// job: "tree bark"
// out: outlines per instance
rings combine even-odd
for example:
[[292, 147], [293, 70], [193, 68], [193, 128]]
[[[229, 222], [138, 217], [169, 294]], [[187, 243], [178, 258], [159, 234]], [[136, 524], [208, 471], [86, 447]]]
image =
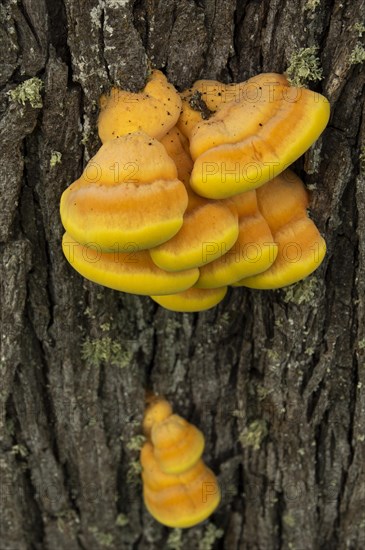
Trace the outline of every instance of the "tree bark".
[[[365, 376], [365, 235], [364, 122], [364, 64], [354, 62], [353, 50], [359, 46], [365, 10], [364, 0], [237, 0], [60, 0], [4, 0], [1, 9], [1, 110], [0, 137], [2, 161], [0, 227], [1, 327], [0, 456], [1, 550], [76, 550], [180, 548], [269, 549], [359, 549], [365, 547], [364, 400]], [[232, 290], [217, 308], [200, 314], [175, 314], [158, 307], [148, 298], [119, 293], [84, 280], [69, 267], [61, 251], [62, 228], [58, 212], [60, 196], [99, 146], [96, 128], [99, 94], [114, 84], [134, 90], [142, 89], [149, 66], [160, 68], [178, 89], [184, 89], [200, 77], [239, 82], [260, 72], [284, 72], [294, 51], [317, 44], [324, 79], [313, 87], [331, 100], [331, 122], [316, 146], [296, 163], [295, 169], [313, 189], [311, 214], [326, 239], [329, 250], [324, 263], [314, 275], [293, 287], [276, 291]], [[130, 443], [140, 433], [146, 388], [167, 396], [176, 411], [200, 427], [206, 438], [205, 461], [218, 473], [224, 499], [216, 513], [205, 524], [174, 534], [153, 520], [144, 508], [137, 469], [138, 453]], [[43, 108], [13, 101], [7, 92], [36, 75], [43, 80]], [[209, 523], [224, 531], [209, 543]]]

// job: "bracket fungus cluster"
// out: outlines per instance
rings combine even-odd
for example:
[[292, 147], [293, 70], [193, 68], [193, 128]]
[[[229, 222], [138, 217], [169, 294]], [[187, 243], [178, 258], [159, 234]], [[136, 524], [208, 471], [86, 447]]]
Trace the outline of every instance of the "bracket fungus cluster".
[[142, 448], [140, 457], [142, 469], [143, 492], [144, 502], [151, 515], [158, 521], [164, 525], [175, 528], [185, 528], [193, 526], [203, 521], [213, 513], [220, 501], [220, 489], [215, 475], [204, 463], [201, 457], [204, 450], [204, 436], [196, 427], [177, 414], [173, 414], [170, 404], [164, 399], [154, 396], [150, 398], [144, 417], [143, 429], [147, 439]]
[[199, 311], [211, 308], [223, 299], [229, 285], [263, 289], [279, 288], [301, 280], [319, 267], [325, 253], [325, 243], [307, 212], [309, 197], [304, 185], [287, 167], [306, 151], [324, 130], [329, 118], [329, 103], [323, 96], [306, 89], [290, 86], [285, 76], [271, 73], [258, 75], [243, 83], [226, 85], [216, 81], [201, 80], [180, 95], [159, 70], [153, 70], [144, 90], [137, 94], [115, 88], [101, 98], [98, 128], [103, 145], [87, 165], [82, 175], [64, 191], [61, 200], [61, 219], [66, 231], [63, 240], [63, 250], [70, 264], [83, 276], [97, 283], [121, 291], [151, 296], [154, 301], [168, 309], [176, 311]]

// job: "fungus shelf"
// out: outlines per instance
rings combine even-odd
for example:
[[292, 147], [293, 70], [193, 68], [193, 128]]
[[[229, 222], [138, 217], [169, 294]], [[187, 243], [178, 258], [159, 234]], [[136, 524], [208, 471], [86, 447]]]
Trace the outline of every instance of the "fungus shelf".
[[150, 400], [146, 410], [143, 424], [144, 432], [148, 439], [142, 448], [140, 457], [142, 469], [143, 493], [144, 501], [148, 510], [155, 519], [164, 525], [175, 528], [185, 528], [193, 526], [203, 521], [212, 514], [219, 504], [221, 498], [220, 489], [215, 475], [204, 463], [201, 457], [204, 450], [204, 436], [197, 428], [178, 415], [172, 413], [172, 409], [168, 402], [161, 398], [153, 396]]
[[151, 296], [155, 302], [170, 310], [192, 312], [213, 308], [225, 297], [228, 285], [262, 289], [279, 288], [301, 280], [320, 266], [326, 251], [325, 241], [307, 214], [309, 199], [305, 186], [287, 167], [308, 149], [324, 130], [329, 118], [329, 104], [326, 98], [307, 89], [290, 86], [285, 76], [273, 73], [260, 74], [240, 84], [225, 84], [209, 80], [199, 81], [180, 95], [160, 71], [153, 70], [142, 92], [133, 93], [115, 88], [101, 97], [98, 129], [103, 145], [87, 165], [81, 177], [65, 190], [61, 198], [61, 219], [66, 231], [63, 240], [63, 250], [68, 261], [81, 275], [99, 284], [121, 291]]

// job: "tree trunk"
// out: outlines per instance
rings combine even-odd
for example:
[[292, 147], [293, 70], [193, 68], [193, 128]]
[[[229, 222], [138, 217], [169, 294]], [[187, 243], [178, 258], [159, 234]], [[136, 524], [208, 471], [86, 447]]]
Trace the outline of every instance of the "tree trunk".
[[[0, 134], [2, 165], [0, 226], [1, 322], [0, 458], [1, 550], [76, 550], [180, 548], [193, 549], [356, 549], [365, 548], [364, 403], [365, 375], [365, 199], [364, 162], [364, 80], [361, 30], [365, 12], [365, 0], [104, 0], [4, 0], [1, 10], [1, 113]], [[99, 94], [113, 83], [134, 90], [142, 89], [149, 66], [160, 68], [180, 91], [200, 77], [239, 82], [260, 72], [285, 72], [293, 52], [317, 44], [324, 78], [312, 87], [330, 99], [332, 120], [318, 143], [294, 168], [313, 189], [311, 213], [328, 244], [325, 262], [314, 275], [292, 287], [274, 292], [232, 289], [217, 308], [200, 314], [174, 314], [159, 307], [148, 298], [118, 293], [82, 279], [66, 262], [59, 243], [63, 232], [58, 212], [60, 196], [99, 147], [96, 126]], [[205, 460], [219, 476], [223, 497], [219, 510], [204, 524], [182, 532], [166, 529], [151, 518], [143, 506], [134, 437], [140, 433], [146, 388], [166, 396], [178, 412], [200, 427], [206, 437]], [[6, 93], [36, 75], [43, 81], [42, 106]]]

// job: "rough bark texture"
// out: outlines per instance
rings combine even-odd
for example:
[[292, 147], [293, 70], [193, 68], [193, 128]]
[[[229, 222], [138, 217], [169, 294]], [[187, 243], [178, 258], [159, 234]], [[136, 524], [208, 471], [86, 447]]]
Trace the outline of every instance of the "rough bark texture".
[[[0, 135], [2, 167], [0, 224], [1, 330], [0, 451], [1, 550], [200, 548], [249, 549], [359, 549], [365, 547], [364, 497], [365, 279], [365, 183], [361, 168], [361, 142], [364, 138], [364, 67], [350, 56], [361, 39], [358, 25], [365, 16], [365, 0], [103, 0], [4, 0], [1, 9], [1, 50]], [[159, 67], [180, 90], [200, 77], [239, 82], [261, 71], [284, 72], [294, 51], [318, 44], [324, 79], [313, 88], [327, 95], [332, 105], [332, 120], [317, 146], [296, 164], [297, 171], [313, 189], [312, 214], [328, 243], [327, 259], [315, 275], [294, 287], [280, 291], [262, 292], [235, 288], [215, 310], [197, 315], [168, 313], [146, 298], [121, 294], [85, 281], [65, 262], [60, 245], [62, 229], [57, 208], [62, 191], [80, 174], [83, 164], [99, 147], [96, 129], [98, 96], [113, 83], [136, 90], [143, 86], [148, 66]], [[197, 424], [206, 433], [206, 460], [219, 475], [224, 501], [210, 521], [225, 533], [210, 545], [206, 524], [174, 535], [153, 520], [144, 509], [135, 466], [139, 454], [127, 445], [139, 431], [146, 387], [165, 395], [179, 412]], [[43, 108], [12, 101], [7, 92], [34, 75], [43, 80]], [[56, 151], [62, 154], [61, 162], [51, 163]]]

